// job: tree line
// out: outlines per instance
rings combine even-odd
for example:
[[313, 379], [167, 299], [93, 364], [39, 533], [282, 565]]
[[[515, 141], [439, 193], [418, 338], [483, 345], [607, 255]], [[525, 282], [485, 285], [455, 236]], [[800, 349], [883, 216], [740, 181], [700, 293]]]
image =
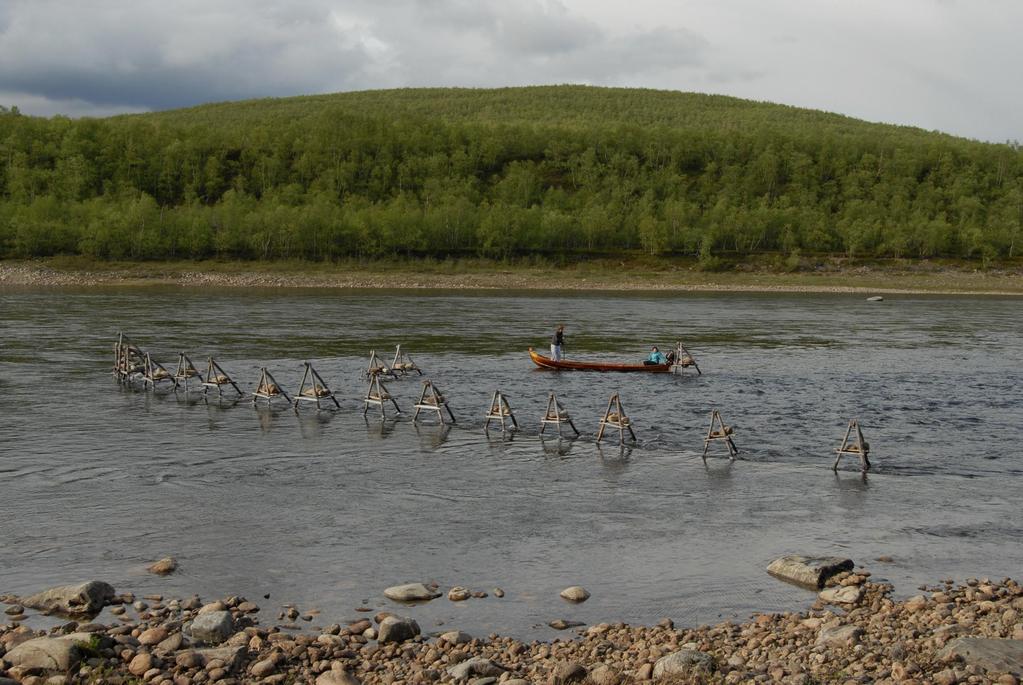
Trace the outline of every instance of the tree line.
[[909, 128], [872, 124], [818, 112], [712, 96], [654, 91], [569, 87], [492, 90], [437, 89], [372, 92], [213, 105], [173, 112], [94, 119], [38, 118], [0, 107], [0, 257], [30, 257], [71, 254], [118, 260], [202, 258], [327, 260], [349, 258], [608, 254], [626, 251], [695, 255], [709, 265], [722, 256], [778, 252], [790, 255], [839, 253], [855, 257], [945, 257], [989, 259], [1018, 256], [1023, 222], [1023, 156], [1016, 144], [988, 144]]

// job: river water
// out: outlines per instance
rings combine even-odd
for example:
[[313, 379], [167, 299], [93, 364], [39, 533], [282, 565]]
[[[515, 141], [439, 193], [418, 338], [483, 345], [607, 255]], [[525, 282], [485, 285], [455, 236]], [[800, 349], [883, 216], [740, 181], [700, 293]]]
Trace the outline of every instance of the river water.
[[[422, 580], [508, 594], [456, 603], [443, 599], [399, 610], [418, 619], [426, 632], [448, 627], [550, 640], [549, 620], [703, 623], [762, 611], [806, 608], [813, 595], [767, 576], [764, 567], [785, 553], [846, 554], [906, 595], [943, 577], [1018, 576], [1023, 558], [1020, 487], [1023, 482], [1023, 320], [1020, 299], [902, 296], [867, 303], [861, 295], [318, 291], [125, 288], [45, 290], [0, 289], [0, 592], [25, 593], [53, 585], [102, 578], [122, 591], [215, 597], [242, 593], [273, 614], [282, 603], [321, 611], [317, 625], [353, 618], [357, 607], [394, 608], [380, 593], [388, 585]], [[297, 390], [304, 360], [310, 360], [341, 400], [340, 412], [275, 410], [123, 388], [111, 379], [112, 344], [120, 330], [170, 368], [183, 350], [200, 366], [210, 353], [248, 391], [265, 364], [287, 391]], [[417, 377], [389, 383], [405, 415], [398, 421], [362, 417], [363, 373], [370, 348], [389, 356], [400, 342], [449, 400], [457, 427], [410, 423], [410, 408], [422, 387]], [[526, 347], [545, 347], [556, 324], [564, 322], [569, 356], [639, 361], [653, 343], [666, 348], [682, 337], [704, 373], [670, 376], [551, 372], [532, 368]], [[607, 398], [618, 391], [640, 440], [629, 450], [593, 440]], [[872, 447], [873, 471], [863, 480], [851, 460], [833, 474], [834, 450], [852, 417], [858, 418]], [[539, 419], [550, 391], [556, 392], [584, 435], [576, 442], [537, 438]], [[699, 453], [713, 407], [734, 427], [741, 458], [732, 464], [717, 446], [704, 466]], [[511, 439], [481, 430], [486, 406], [497, 388], [506, 393], [524, 430]], [[144, 565], [167, 554], [179, 558], [180, 571], [164, 579], [147, 574]], [[557, 592], [578, 583], [593, 592], [589, 602], [569, 606]]]

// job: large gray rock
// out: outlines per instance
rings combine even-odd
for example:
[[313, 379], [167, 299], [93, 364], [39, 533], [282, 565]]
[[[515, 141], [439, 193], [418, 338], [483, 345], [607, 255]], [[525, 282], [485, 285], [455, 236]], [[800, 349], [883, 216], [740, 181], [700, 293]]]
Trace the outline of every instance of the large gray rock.
[[956, 638], [948, 643], [940, 653], [941, 657], [945, 659], [960, 657], [967, 665], [973, 665], [994, 673], [1008, 673], [1019, 674], [1023, 673], [1023, 640], [969, 637]]
[[226, 611], [213, 611], [197, 615], [190, 625], [190, 636], [194, 641], [203, 643], [218, 644], [228, 639], [234, 632], [234, 622], [230, 612]]
[[377, 632], [377, 639], [379, 643], [398, 642], [402, 642], [411, 639], [420, 634], [420, 628], [416, 621], [410, 618], [391, 616], [387, 616], [380, 623]]
[[454, 680], [462, 680], [472, 677], [498, 677], [505, 672], [506, 669], [489, 659], [481, 657], [472, 657], [447, 668], [447, 672]]
[[852, 560], [840, 557], [810, 557], [798, 555], [788, 555], [775, 560], [766, 568], [769, 573], [784, 580], [816, 589], [822, 589], [827, 578], [840, 572], [852, 570], [854, 565]]
[[390, 587], [384, 590], [384, 595], [388, 598], [395, 601], [406, 601], [406, 602], [431, 600], [442, 595], [421, 583], [411, 583]]
[[711, 655], [697, 650], [684, 649], [660, 658], [655, 662], [652, 674], [654, 679], [688, 675], [699, 672], [710, 673], [715, 669], [715, 661]]
[[71, 616], [96, 614], [114, 598], [115, 594], [114, 588], [105, 582], [97, 581], [92, 581], [76, 585], [55, 587], [21, 599], [21, 603], [25, 606], [44, 611], [52, 611]]
[[37, 670], [66, 672], [81, 659], [81, 652], [77, 645], [81, 642], [89, 642], [92, 634], [86, 633], [73, 633], [68, 635], [57, 637], [40, 637], [23, 642], [4, 655], [3, 659], [14, 667], [18, 667], [27, 671]]

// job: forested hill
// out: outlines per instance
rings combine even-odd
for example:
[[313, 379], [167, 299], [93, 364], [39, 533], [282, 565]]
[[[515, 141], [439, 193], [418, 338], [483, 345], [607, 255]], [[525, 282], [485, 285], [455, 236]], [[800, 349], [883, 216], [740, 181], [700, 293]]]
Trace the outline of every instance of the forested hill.
[[698, 254], [710, 266], [722, 255], [841, 253], [856, 256], [995, 258], [1018, 254], [1023, 220], [1023, 154], [1016, 146], [981, 143], [913, 128], [873, 124], [823, 112], [717, 96], [649, 90], [556, 86], [500, 89], [408, 89], [222, 103], [174, 111], [98, 119], [35, 118], [0, 109], [0, 257], [79, 253], [105, 259], [226, 258], [248, 259], [482, 255], [486, 256], [607, 254], [637, 249], [656, 254]]

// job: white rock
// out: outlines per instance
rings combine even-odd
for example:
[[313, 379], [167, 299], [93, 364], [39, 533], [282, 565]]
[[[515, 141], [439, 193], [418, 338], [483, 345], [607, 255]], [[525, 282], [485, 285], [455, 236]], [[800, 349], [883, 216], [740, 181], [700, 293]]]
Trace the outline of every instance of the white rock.
[[440, 639], [441, 639], [450, 644], [456, 645], [463, 644], [470, 642], [473, 638], [468, 634], [458, 630], [453, 630], [440, 635]]
[[561, 591], [560, 596], [567, 600], [575, 602], [582, 602], [588, 599], [591, 595], [586, 589], [580, 586], [571, 586]]
[[390, 587], [384, 590], [384, 595], [388, 598], [395, 601], [424, 601], [433, 599], [440, 596], [440, 593], [434, 591], [421, 583], [411, 583]]
[[863, 595], [863, 590], [861, 586], [838, 586], [824, 589], [818, 595], [819, 599], [825, 602], [835, 604], [855, 604], [859, 602]]

